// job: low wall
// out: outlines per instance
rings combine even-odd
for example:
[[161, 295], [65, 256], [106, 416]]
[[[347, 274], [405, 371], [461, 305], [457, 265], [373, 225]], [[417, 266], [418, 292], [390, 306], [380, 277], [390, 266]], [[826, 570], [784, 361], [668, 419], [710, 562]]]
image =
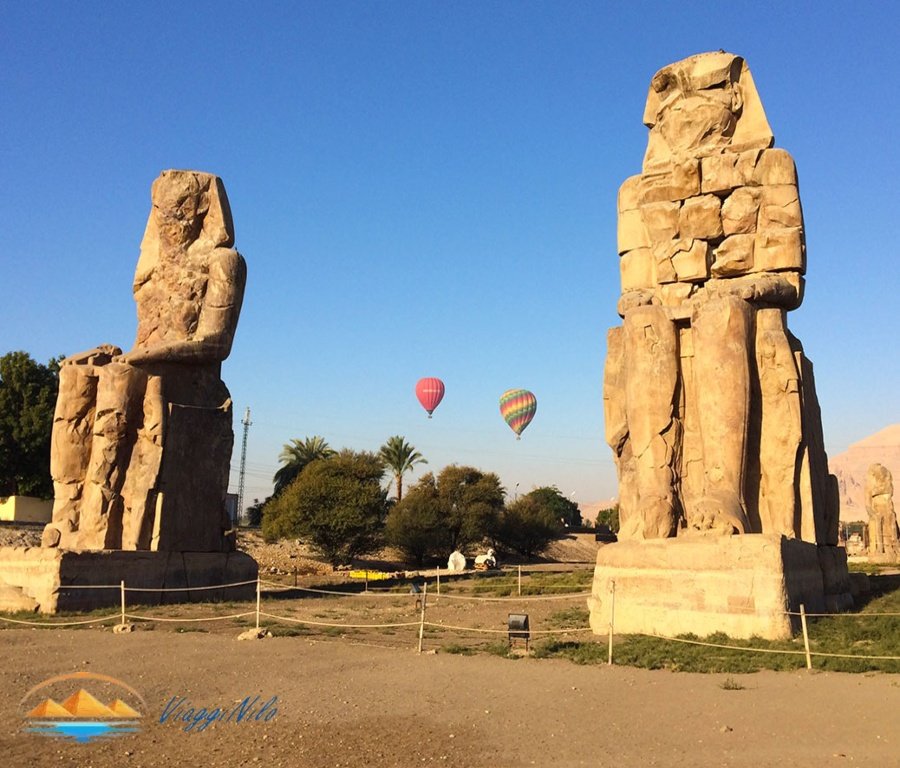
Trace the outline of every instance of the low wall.
[[33, 497], [21, 496], [0, 497], [0, 521], [35, 523], [50, 523], [52, 516], [53, 501], [49, 500], [44, 500]]

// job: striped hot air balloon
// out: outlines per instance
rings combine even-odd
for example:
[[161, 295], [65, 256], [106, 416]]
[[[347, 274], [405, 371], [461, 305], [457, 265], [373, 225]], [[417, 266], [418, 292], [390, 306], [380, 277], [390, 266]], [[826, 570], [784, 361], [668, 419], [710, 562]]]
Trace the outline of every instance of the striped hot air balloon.
[[537, 402], [535, 395], [530, 391], [523, 389], [509, 389], [500, 396], [500, 413], [508, 425], [516, 433], [518, 441], [522, 432], [531, 422], [536, 412]]
[[445, 387], [443, 382], [439, 378], [429, 377], [420, 379], [417, 383], [415, 390], [416, 396], [423, 408], [427, 411], [429, 420], [433, 412], [441, 402], [445, 392]]

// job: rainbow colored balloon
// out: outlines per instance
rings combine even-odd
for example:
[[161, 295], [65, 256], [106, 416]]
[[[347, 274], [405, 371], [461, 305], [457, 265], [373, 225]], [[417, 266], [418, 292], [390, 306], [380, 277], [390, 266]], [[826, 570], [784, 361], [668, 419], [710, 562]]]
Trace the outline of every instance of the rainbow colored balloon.
[[509, 389], [500, 396], [500, 413], [508, 425], [516, 434], [519, 440], [523, 430], [530, 424], [536, 412], [537, 402], [535, 395], [530, 391], [523, 389]]

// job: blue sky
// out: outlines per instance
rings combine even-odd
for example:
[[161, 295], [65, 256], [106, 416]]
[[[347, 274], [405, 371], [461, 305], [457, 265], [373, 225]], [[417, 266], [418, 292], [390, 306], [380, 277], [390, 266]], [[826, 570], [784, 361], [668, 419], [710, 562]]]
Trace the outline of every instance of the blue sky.
[[[746, 57], [777, 140], [798, 162], [808, 244], [807, 298], [788, 320], [813, 362], [830, 454], [900, 418], [897, 230], [899, 13], [892, 3], [592, 3], [557, 2], [380, 2], [224, 3], [3, 3], [0, 7], [0, 262], [3, 288], [0, 353], [21, 348], [42, 361], [108, 341], [130, 349], [137, 322], [130, 287], [148, 209], [150, 184], [163, 168], [189, 168], [217, 173], [225, 182], [250, 277], [235, 344], [222, 372], [234, 399], [237, 469], [244, 408], [252, 408], [245, 499], [267, 496], [282, 444], [294, 437], [322, 434], [332, 446], [374, 450], [393, 434], [405, 435], [437, 470], [452, 462], [498, 472], [510, 493], [552, 483], [581, 503], [606, 500], [617, 494], [613, 462], [603, 439], [601, 384], [606, 328], [618, 323], [615, 192], [625, 178], [639, 171], [647, 135], [640, 121], [649, 80], [659, 67], [694, 53], [722, 48]], [[511, 386], [531, 389], [538, 398], [538, 415], [518, 443], [499, 415], [498, 397]], [[415, 381], [436, 375], [446, 382], [446, 397], [430, 421], [414, 398]]]

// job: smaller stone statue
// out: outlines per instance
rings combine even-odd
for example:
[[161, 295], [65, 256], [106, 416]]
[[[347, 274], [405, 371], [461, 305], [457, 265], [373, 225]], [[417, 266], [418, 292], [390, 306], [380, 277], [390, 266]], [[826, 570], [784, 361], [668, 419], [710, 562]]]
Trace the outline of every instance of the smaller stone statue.
[[876, 463], [869, 467], [866, 477], [865, 495], [867, 512], [869, 517], [869, 554], [877, 556], [900, 557], [900, 538], [898, 538], [898, 522], [893, 503], [893, 489], [892, 476], [889, 470], [880, 464]]

